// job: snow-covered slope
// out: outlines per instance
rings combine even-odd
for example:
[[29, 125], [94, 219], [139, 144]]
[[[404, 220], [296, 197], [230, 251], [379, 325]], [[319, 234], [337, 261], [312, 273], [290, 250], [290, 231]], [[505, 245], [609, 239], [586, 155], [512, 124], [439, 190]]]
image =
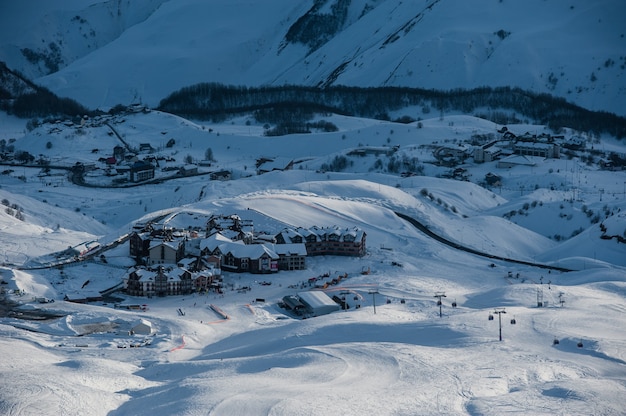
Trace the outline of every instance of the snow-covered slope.
[[[626, 174], [583, 163], [582, 158], [541, 160], [534, 166], [499, 168], [495, 162], [463, 164], [469, 181], [435, 177], [452, 169], [434, 163], [433, 150], [442, 145], [459, 146], [474, 135], [493, 136], [498, 125], [468, 116], [444, 116], [409, 124], [324, 115], [338, 127], [337, 132], [265, 137], [262, 126], [245, 116], [220, 124], [203, 124], [155, 111], [42, 124], [27, 133], [23, 122], [3, 115], [0, 136], [9, 145], [51, 162], [51, 171], [19, 164], [4, 166], [0, 176], [0, 294], [20, 307], [0, 301], [0, 395], [0, 414], [76, 415], [233, 414], [258, 415], [396, 414], [499, 415], [505, 412], [522, 414], [623, 415], [626, 372], [626, 335], [617, 329], [626, 326], [625, 245], [618, 239], [624, 232], [626, 205]], [[117, 286], [135, 262], [121, 238], [136, 223], [161, 216], [164, 226], [203, 228], [210, 214], [235, 214], [254, 222], [254, 231], [279, 232], [285, 225], [358, 227], [367, 233], [367, 253], [364, 257], [308, 256], [305, 269], [262, 275], [224, 272], [224, 292], [148, 298], [114, 292], [115, 299], [81, 304], [64, 301], [65, 296], [86, 296]], [[212, 150], [211, 170], [228, 169], [234, 176], [230, 181], [209, 180], [207, 175], [175, 178], [126, 188], [101, 188], [74, 185], [63, 168], [79, 162], [91, 167], [84, 180], [89, 184], [112, 183], [113, 168], [104, 161], [122, 142], [131, 150], [150, 143], [151, 150], [138, 151], [137, 157], [159, 157], [158, 177], [169, 173], [161, 170], [204, 159], [208, 147]], [[344, 296], [351, 309], [305, 320], [292, 319], [278, 304], [284, 296], [309, 289], [311, 277], [348, 276], [325, 290], [328, 295]], [[570, 272], [480, 256], [441, 243], [397, 215], [397, 211], [417, 219], [432, 231], [456, 243], [489, 254], [574, 269]], [[89, 249], [95, 239], [107, 250], [95, 258], [42, 268], [67, 246]], [[262, 155], [293, 159], [294, 169], [255, 174], [255, 162]], [[407, 176], [387, 169], [392, 158], [414, 161], [426, 176]], [[501, 186], [488, 189], [478, 185], [489, 171], [501, 175]], [[339, 155], [348, 160], [343, 171], [324, 171], [320, 168]], [[621, 151], [624, 145], [602, 137], [593, 145]], [[47, 320], [19, 319], [44, 311], [58, 316]], [[544, 131], [542, 126], [510, 125], [511, 131]], [[554, 232], [566, 237], [582, 226], [584, 231], [566, 241], [555, 241]], [[132, 332], [138, 321], [152, 329], [150, 335]], [[115, 303], [144, 306], [138, 310], [113, 307]], [[354, 149], [373, 150], [372, 154], [350, 155]], [[229, 319], [217, 316], [211, 304], [223, 311]], [[439, 309], [436, 294], [446, 294]]]
[[242, 85], [310, 85], [403, 86], [444, 89], [489, 86], [514, 86], [560, 96], [588, 108], [626, 114], [622, 104], [626, 89], [626, 40], [621, 19], [626, 13], [626, 4], [620, 0], [584, 1], [490, 1], [479, 6], [462, 0], [401, 1], [397, 0], [273, 0], [260, 2], [221, 0], [207, 2], [199, 0], [174, 1], [144, 0], [129, 2], [47, 2], [34, 1], [6, 3], [0, 18], [1, 38], [0, 59], [29, 76], [46, 75], [37, 81], [63, 96], [69, 96], [92, 108], [141, 101], [153, 106], [174, 90], [203, 81]]

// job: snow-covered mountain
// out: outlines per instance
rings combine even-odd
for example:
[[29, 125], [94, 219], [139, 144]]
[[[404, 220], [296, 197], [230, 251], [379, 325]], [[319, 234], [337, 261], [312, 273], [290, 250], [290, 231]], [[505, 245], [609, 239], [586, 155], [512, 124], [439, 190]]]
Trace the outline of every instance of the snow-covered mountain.
[[[626, 313], [626, 146], [607, 132], [545, 126], [530, 119], [503, 125], [471, 115], [433, 111], [421, 104], [392, 111], [386, 120], [327, 113], [315, 115], [303, 133], [272, 137], [270, 123], [244, 113], [221, 120], [190, 119], [139, 105], [115, 106], [110, 113], [58, 112], [72, 117], [19, 118], [0, 110], [0, 355], [0, 414], [77, 415], [325, 415], [333, 413], [390, 415], [625, 414]], [[0, 62], [0, 100], [14, 103], [38, 89], [21, 74], [92, 108], [139, 101], [152, 106], [174, 90], [195, 83], [403, 86], [442, 88], [510, 85], [561, 96], [587, 107], [624, 114], [625, 71], [624, 0], [547, 0], [466, 2], [459, 0], [114, 0], [0, 1]], [[222, 272], [224, 290], [145, 298], [121, 290], [100, 301], [100, 296], [118, 288], [136, 264], [127, 236], [146, 222], [191, 236], [191, 230], [204, 230], [211, 215], [240, 215], [264, 239], [289, 227], [357, 227], [368, 236], [365, 256], [307, 256], [305, 269], [266, 274]], [[350, 306], [327, 315], [300, 319], [284, 308], [284, 298], [316, 288]], [[145, 166], [154, 180], [135, 181], [131, 168]], [[403, 118], [410, 110], [421, 118], [410, 122]], [[179, 264], [158, 264], [174, 271]]]
[[626, 12], [626, 3], [619, 0], [584, 1], [576, 0], [487, 1], [477, 4], [461, 0], [398, 1], [394, 0], [271, 0], [259, 2], [244, 0], [200, 0], [74, 1], [54, 2], [32, 0], [21, 2], [4, 2], [0, 16], [0, 59], [58, 94], [73, 98], [92, 108], [140, 101], [153, 106], [174, 90], [203, 81], [242, 85], [309, 85], [402, 86], [443, 89], [489, 86], [513, 86], [559, 96], [587, 108], [626, 114], [623, 103], [626, 92], [626, 41], [622, 19]]

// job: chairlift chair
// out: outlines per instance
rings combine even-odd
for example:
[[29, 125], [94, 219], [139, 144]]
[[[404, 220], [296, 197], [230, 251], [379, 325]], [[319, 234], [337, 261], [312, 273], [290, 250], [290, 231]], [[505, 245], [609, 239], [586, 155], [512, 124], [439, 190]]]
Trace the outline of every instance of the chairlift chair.
[[493, 315], [491, 314], [489, 314], [488, 319], [489, 321], [490, 319], [490, 321], [494, 319]]

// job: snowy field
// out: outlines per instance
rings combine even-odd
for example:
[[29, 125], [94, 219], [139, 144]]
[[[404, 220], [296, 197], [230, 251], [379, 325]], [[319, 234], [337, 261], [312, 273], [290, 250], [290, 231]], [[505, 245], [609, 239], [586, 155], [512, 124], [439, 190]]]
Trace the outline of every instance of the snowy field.
[[[178, 145], [168, 154], [180, 161], [188, 154], [199, 161], [210, 146], [218, 168], [233, 171], [233, 181], [210, 181], [203, 176], [123, 189], [99, 189], [74, 186], [63, 175], [54, 181], [38, 177], [39, 169], [13, 167], [14, 172], [0, 176], [0, 197], [22, 208], [24, 220], [0, 211], [0, 276], [7, 299], [21, 304], [23, 314], [38, 308], [61, 316], [50, 320], [28, 320], [12, 315], [0, 319], [0, 414], [9, 415], [401, 415], [626, 415], [626, 245], [601, 238], [600, 224], [589, 222], [588, 210], [601, 214], [610, 235], [621, 235], [626, 227], [626, 173], [600, 171], [575, 159], [545, 160], [533, 167], [496, 168], [495, 162], [469, 166], [471, 182], [437, 178], [444, 171], [428, 163], [432, 143], [494, 131], [498, 126], [471, 117], [453, 116], [423, 121], [423, 127], [333, 116], [338, 133], [263, 138], [261, 127], [238, 120], [222, 125], [204, 125], [153, 112], [129, 116], [117, 127], [130, 143], [159, 142], [176, 136]], [[361, 227], [367, 234], [367, 255], [361, 258], [327, 256], [307, 258], [307, 270], [266, 275], [225, 274], [226, 293], [146, 299], [114, 293], [123, 304], [147, 305], [144, 311], [114, 308], [114, 302], [78, 304], [63, 301], [64, 296], [115, 287], [132, 264], [128, 242], [106, 252], [107, 263], [96, 260], [59, 268], [38, 268], [69, 247], [83, 247], [96, 240], [104, 246], [130, 231], [132, 224], [167, 213], [176, 218], [235, 213], [254, 222], [258, 231], [278, 232], [283, 225]], [[26, 134], [20, 121], [2, 115], [2, 139], [16, 138], [15, 147], [58, 160], [66, 156], [67, 141], [75, 146], [71, 160], [89, 161], [91, 149], [111, 136], [95, 128], [79, 136], [70, 127], [49, 135], [45, 126]], [[277, 304], [283, 296], [307, 290], [310, 277], [345, 274], [349, 277], [327, 291], [328, 295], [347, 293], [348, 310], [304, 320], [290, 318]], [[395, 145], [424, 164], [426, 176], [404, 177], [372, 169], [376, 157], [355, 158], [344, 172], [321, 172], [319, 168], [350, 148]], [[538, 267], [477, 256], [437, 242], [396, 215], [396, 211], [415, 218], [446, 239], [485, 253], [546, 266]], [[258, 155], [291, 157], [298, 162], [291, 171], [255, 175], [254, 164]], [[489, 190], [475, 184], [490, 171], [503, 175], [503, 186]], [[151, 334], [129, 333], [142, 318], [153, 326]], [[603, 137], [602, 147], [624, 150], [624, 145]], [[216, 304], [229, 318], [223, 319], [210, 308]], [[522, 132], [542, 126], [508, 126]], [[444, 294], [440, 313], [435, 294]], [[503, 216], [514, 209], [518, 213], [509, 220]], [[44, 297], [55, 302], [42, 304], [35, 299]]]

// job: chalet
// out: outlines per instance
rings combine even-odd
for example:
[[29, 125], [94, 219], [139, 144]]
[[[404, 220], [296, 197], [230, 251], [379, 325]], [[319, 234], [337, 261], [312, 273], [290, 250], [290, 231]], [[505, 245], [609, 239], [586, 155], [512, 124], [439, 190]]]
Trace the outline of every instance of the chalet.
[[452, 166], [463, 162], [467, 156], [467, 149], [460, 147], [452, 147], [442, 146], [437, 148], [433, 151], [433, 155], [437, 160], [439, 164], [448, 166]]
[[488, 185], [493, 186], [501, 186], [501, 177], [491, 172], [488, 172], [485, 176], [485, 181]]
[[278, 157], [273, 159], [265, 161], [257, 167], [257, 174], [262, 174], [277, 170], [282, 171], [289, 170], [293, 168], [294, 160], [284, 157]]
[[124, 280], [124, 287], [127, 293], [132, 296], [165, 296], [189, 294], [193, 291], [194, 286], [192, 276], [190, 272], [186, 270], [178, 268], [160, 266], [156, 269], [136, 268], [128, 273]]
[[[309, 229], [299, 228], [294, 231], [301, 236], [306, 248], [307, 255], [332, 255], [363, 256], [366, 252], [366, 232], [357, 228], [350, 228], [344, 229], [337, 227], [313, 227]], [[277, 241], [282, 238], [284, 240], [286, 234], [284, 230], [283, 232], [276, 236]]]
[[278, 271], [278, 267], [279, 255], [265, 245], [253, 244], [248, 245], [240, 244], [231, 244], [223, 247], [225, 253], [223, 256], [222, 269], [234, 272], [267, 273], [273, 273]]
[[513, 146], [513, 150], [515, 154], [529, 156], [536, 156], [544, 158], [554, 158], [558, 159], [560, 155], [560, 148], [557, 144], [551, 143], [533, 142], [521, 141], [517, 141]]
[[139, 147], [139, 151], [142, 152], [152, 152], [154, 149], [150, 143], [141, 143]]
[[253, 243], [254, 235], [254, 228], [252, 220], [243, 220], [237, 215], [212, 215], [207, 222], [207, 237], [217, 232], [222, 234], [232, 240], [240, 240], [247, 244]]
[[88, 303], [87, 302], [87, 297], [81, 294], [66, 294], [63, 299], [68, 302], [84, 304]]
[[150, 241], [150, 245], [148, 251], [148, 262], [150, 265], [159, 264], [177, 264], [184, 256], [184, 239], [165, 240], [154, 239]]
[[222, 171], [218, 171], [210, 173], [210, 179], [213, 180], [218, 180], [225, 181], [230, 180], [232, 177], [231, 171], [223, 170]]
[[475, 163], [482, 163], [494, 161], [503, 155], [503, 149], [497, 146], [490, 145], [486, 145], [481, 147], [476, 147], [473, 151], [472, 155]]
[[300, 243], [304, 243], [304, 237], [295, 230], [293, 229], [286, 228], [274, 237], [276, 244], [283, 244]]
[[512, 140], [516, 139], [517, 136], [512, 132], [511, 131], [507, 131], [503, 133], [503, 139], [508, 140]]
[[229, 238], [225, 236], [220, 232], [218, 232], [211, 235], [205, 239], [201, 239], [199, 247], [201, 256], [207, 256], [211, 255], [220, 257], [224, 254], [223, 249], [228, 247], [229, 244], [245, 244], [241, 241], [236, 242]]
[[147, 162], [143, 161], [137, 161], [132, 165], [131, 165], [129, 173], [130, 173], [129, 180], [132, 182], [139, 182], [148, 180], [154, 178], [155, 174], [155, 170], [154, 166]]
[[146, 232], [133, 232], [129, 238], [130, 252], [130, 256], [135, 257], [145, 257], [149, 256], [149, 252], [150, 244], [151, 240], [150, 233]]
[[222, 285], [221, 258], [217, 256], [209, 256], [207, 257], [201, 257], [198, 259], [200, 264], [196, 269], [196, 270], [193, 274], [194, 286], [196, 291], [213, 291], [217, 292], [221, 291]]
[[562, 146], [568, 149], [573, 150], [581, 150], [585, 148], [586, 146], [586, 141], [583, 137], [579, 136], [572, 136], [562, 143]]
[[102, 301], [103, 297], [101, 293], [96, 291], [84, 291], [80, 293], [67, 294], [64, 296], [64, 300], [70, 302], [75, 303], [79, 303], [84, 304], [90, 302], [95, 302]]
[[253, 244], [276, 244], [276, 240], [274, 236], [274, 235], [269, 234], [266, 232], [255, 232], [254, 235]]
[[190, 176], [197, 175], [198, 173], [198, 166], [193, 164], [189, 164], [182, 166], [179, 170], [179, 174], [183, 176]]
[[306, 269], [306, 258], [307, 254], [306, 247], [303, 243], [293, 243], [291, 244], [274, 244], [270, 246], [277, 255], [278, 253], [278, 270], [302, 270]]

